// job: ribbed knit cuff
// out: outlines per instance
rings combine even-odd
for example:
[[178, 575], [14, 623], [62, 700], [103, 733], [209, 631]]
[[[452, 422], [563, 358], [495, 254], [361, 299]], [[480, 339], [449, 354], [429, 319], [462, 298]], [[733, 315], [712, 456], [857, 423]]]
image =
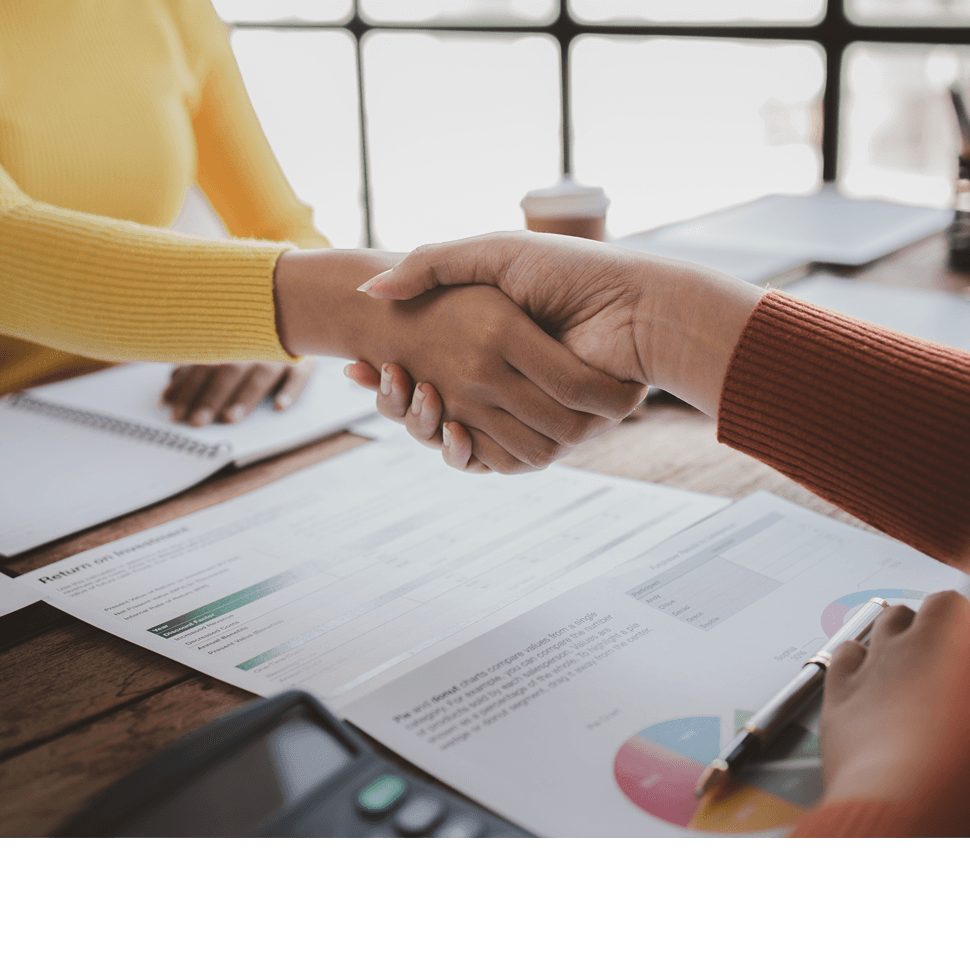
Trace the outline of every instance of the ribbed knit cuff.
[[217, 362], [236, 359], [290, 361], [276, 334], [273, 282], [276, 260], [289, 245], [247, 240], [200, 240], [121, 221], [67, 212], [55, 207], [32, 202], [0, 212], [0, 288], [3, 292], [0, 320], [5, 333], [67, 351], [97, 358], [191, 362]]
[[769, 291], [755, 308], [736, 346], [725, 380], [718, 417], [718, 440], [757, 458], [854, 515], [933, 556], [952, 561], [970, 552], [970, 354], [921, 340], [823, 309], [778, 291]]

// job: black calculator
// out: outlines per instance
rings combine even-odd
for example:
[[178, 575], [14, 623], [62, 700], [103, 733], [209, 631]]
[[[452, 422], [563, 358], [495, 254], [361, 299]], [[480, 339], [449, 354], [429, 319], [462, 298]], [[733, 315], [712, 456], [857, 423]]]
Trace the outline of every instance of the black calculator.
[[225, 718], [191, 733], [108, 790], [55, 834], [61, 837], [428, 837], [441, 838], [530, 837], [530, 833], [442, 787], [420, 779], [375, 754], [357, 734], [308, 693], [291, 691], [247, 705]]

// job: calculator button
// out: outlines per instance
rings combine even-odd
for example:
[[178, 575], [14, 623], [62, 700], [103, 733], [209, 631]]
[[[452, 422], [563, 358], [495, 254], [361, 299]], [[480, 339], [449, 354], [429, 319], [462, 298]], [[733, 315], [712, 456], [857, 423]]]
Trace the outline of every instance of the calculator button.
[[434, 838], [475, 838], [480, 837], [484, 834], [485, 826], [481, 820], [471, 815], [459, 815], [449, 820], [434, 832]]
[[401, 809], [395, 814], [393, 821], [396, 828], [402, 835], [419, 836], [428, 832], [441, 818], [445, 810], [445, 806], [440, 800], [429, 795], [422, 794], [415, 796], [405, 803]]
[[371, 815], [380, 814], [391, 808], [404, 794], [406, 787], [405, 781], [400, 777], [388, 774], [381, 776], [373, 781], [360, 791], [357, 798], [358, 806], [363, 813]]

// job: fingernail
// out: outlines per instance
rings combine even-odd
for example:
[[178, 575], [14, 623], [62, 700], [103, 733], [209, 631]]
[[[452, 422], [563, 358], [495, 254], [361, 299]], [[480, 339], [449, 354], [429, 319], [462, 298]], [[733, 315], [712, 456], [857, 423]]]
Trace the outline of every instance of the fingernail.
[[415, 389], [411, 409], [413, 415], [420, 415], [426, 398], [426, 393], [420, 384]]
[[353, 379], [352, 376], [351, 369], [353, 365], [351, 364], [346, 364], [343, 370], [343, 374], [348, 378]]
[[293, 399], [291, 395], [287, 393], [280, 393], [275, 399], [275, 406], [277, 410], [284, 410], [290, 407], [293, 403]]
[[385, 396], [390, 394], [392, 387], [392, 383], [388, 365], [382, 365], [381, 372], [380, 393]]
[[245, 415], [245, 408], [241, 405], [234, 405], [225, 412], [225, 420], [230, 423], [234, 423], [240, 421]]
[[451, 445], [451, 433], [447, 425], [443, 425], [442, 430], [443, 445], [448, 449]]
[[189, 422], [195, 426], [202, 426], [211, 424], [214, 417], [212, 410], [208, 408], [203, 408], [193, 413]]
[[357, 290], [363, 293], [368, 293], [372, 287], [393, 271], [393, 268], [381, 273], [373, 277], [358, 287]]

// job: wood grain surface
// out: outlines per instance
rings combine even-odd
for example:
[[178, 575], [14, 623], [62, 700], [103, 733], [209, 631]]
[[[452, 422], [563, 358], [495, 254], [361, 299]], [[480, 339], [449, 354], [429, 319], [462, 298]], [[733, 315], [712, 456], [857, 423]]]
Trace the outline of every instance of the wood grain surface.
[[[67, 617], [62, 624], [0, 652], [0, 836], [43, 836], [51, 833], [92, 798], [179, 737], [252, 698], [246, 692], [202, 676], [191, 669]], [[764, 489], [804, 506], [856, 525], [861, 524], [762, 464], [715, 442], [714, 421], [680, 402], [663, 398], [648, 402], [641, 411], [608, 434], [578, 447], [563, 463], [606, 473], [734, 498]], [[238, 471], [228, 471], [174, 498], [2, 563], [8, 575], [17, 575], [232, 498], [362, 444], [364, 439], [345, 433]], [[907, 248], [858, 274], [881, 283], [966, 292], [970, 278], [945, 270], [945, 246], [941, 235]]]

